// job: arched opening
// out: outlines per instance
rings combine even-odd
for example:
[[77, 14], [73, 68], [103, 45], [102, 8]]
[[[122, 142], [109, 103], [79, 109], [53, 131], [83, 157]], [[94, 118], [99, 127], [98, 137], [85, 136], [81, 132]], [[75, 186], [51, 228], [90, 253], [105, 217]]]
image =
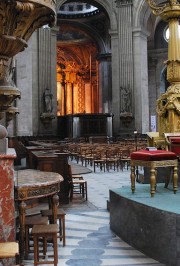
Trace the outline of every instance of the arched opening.
[[[111, 68], [105, 67], [109, 64], [110, 46], [110, 36], [108, 32], [109, 26], [109, 19], [105, 10], [95, 2], [92, 3], [79, 1], [78, 2], [68, 1], [61, 6], [58, 12], [58, 22], [59, 30], [57, 40], [57, 115], [62, 116], [72, 114], [95, 113], [99, 113], [104, 111], [102, 107], [104, 99], [108, 94], [103, 86], [105, 82], [110, 85], [111, 73]], [[109, 86], [108, 90], [111, 91], [111, 87]]]

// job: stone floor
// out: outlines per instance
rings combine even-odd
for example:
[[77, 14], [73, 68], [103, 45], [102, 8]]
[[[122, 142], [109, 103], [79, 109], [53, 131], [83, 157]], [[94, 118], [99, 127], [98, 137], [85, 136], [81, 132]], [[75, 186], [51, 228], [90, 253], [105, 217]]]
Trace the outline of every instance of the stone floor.
[[[62, 242], [57, 243], [59, 247], [58, 252], [59, 259], [58, 266], [117, 266], [126, 265], [130, 266], [163, 265], [146, 256], [129, 245], [119, 238], [110, 230], [109, 223], [109, 213], [107, 210], [107, 202], [109, 198], [109, 189], [119, 188], [125, 185], [130, 185], [130, 174], [129, 170], [125, 169], [119, 172], [111, 170], [108, 172], [101, 172], [98, 168], [95, 174], [93, 171], [83, 175], [88, 183], [88, 200], [87, 202], [76, 197], [71, 204], [62, 206], [66, 212], [66, 246], [62, 247]], [[29, 266], [33, 266], [33, 255], [29, 254], [29, 260], [24, 261], [24, 265]], [[49, 250], [51, 250], [51, 246], [49, 246]]]

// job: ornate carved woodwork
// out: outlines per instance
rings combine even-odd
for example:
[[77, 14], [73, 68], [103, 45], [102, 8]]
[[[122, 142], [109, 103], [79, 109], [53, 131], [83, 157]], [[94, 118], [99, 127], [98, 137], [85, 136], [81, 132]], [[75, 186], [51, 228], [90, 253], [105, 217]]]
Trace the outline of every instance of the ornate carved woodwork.
[[9, 123], [13, 118], [15, 115], [19, 113], [19, 109], [16, 107], [11, 106], [11, 107], [8, 108], [6, 112], [6, 127], [8, 127]]
[[18, 53], [22, 51], [28, 46], [27, 43], [28, 40], [32, 34], [37, 28], [41, 27], [46, 24], [50, 26], [54, 25], [56, 12], [55, 9], [56, 0], [31, 0], [27, 1], [3, 0], [0, 3], [0, 112], [8, 109], [11, 105], [14, 100], [18, 97], [20, 98], [20, 91], [16, 87], [12, 85], [10, 74], [12, 69], [11, 66], [11, 58]]
[[[86, 103], [86, 87], [90, 86], [92, 92], [94, 86], [93, 82], [96, 83], [96, 88], [97, 93], [95, 97], [98, 99], [97, 95], [98, 93], [98, 68], [97, 57], [98, 53], [97, 48], [95, 44], [86, 34], [81, 31], [79, 31], [71, 26], [61, 25], [60, 30], [60, 34], [58, 35], [57, 56], [57, 71], [58, 93], [57, 97], [58, 99], [58, 115], [63, 115], [79, 113], [84, 113], [86, 110], [87, 101]], [[94, 106], [95, 100], [91, 98], [88, 102], [88, 110], [93, 110], [98, 112]]]

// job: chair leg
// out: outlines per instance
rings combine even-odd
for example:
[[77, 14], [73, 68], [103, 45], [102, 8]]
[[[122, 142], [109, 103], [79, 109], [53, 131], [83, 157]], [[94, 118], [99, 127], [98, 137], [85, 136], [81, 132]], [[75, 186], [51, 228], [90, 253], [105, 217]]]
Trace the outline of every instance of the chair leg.
[[84, 199], [84, 184], [83, 184], [79, 186], [82, 187], [79, 189], [82, 189], [82, 195]]
[[85, 186], [86, 196], [86, 202], [87, 200], [87, 182], [85, 182]]
[[47, 241], [46, 237], [43, 237], [43, 253], [44, 259], [46, 257], [47, 249]]
[[37, 265], [39, 259], [38, 258], [39, 251], [38, 253], [38, 241], [37, 237], [34, 237], [34, 266], [38, 266]]
[[29, 228], [27, 227], [25, 227], [25, 258], [27, 259], [28, 258], [29, 248]]
[[58, 262], [58, 250], [57, 241], [57, 237], [55, 236], [53, 236], [54, 251], [54, 266], [57, 266]]
[[63, 236], [63, 246], [67, 245], [66, 244], [66, 240], [65, 231], [65, 217], [62, 218], [62, 222]]
[[65, 218], [63, 215], [60, 219], [59, 217], [59, 230], [60, 240], [64, 241], [63, 242], [63, 246], [67, 245], [66, 244], [65, 238], [66, 240], [65, 235]]

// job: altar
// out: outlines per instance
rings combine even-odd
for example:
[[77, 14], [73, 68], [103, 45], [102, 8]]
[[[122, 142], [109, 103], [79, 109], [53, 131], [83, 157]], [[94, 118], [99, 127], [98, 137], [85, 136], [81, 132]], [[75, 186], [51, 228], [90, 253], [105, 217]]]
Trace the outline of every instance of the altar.
[[72, 115], [60, 116], [58, 118], [58, 136], [65, 138], [78, 138], [83, 137], [87, 139], [87, 141], [89, 137], [96, 136], [103, 136], [112, 137], [113, 114], [107, 113], [95, 113], [93, 114], [87, 113], [85, 114], [76, 114]]

